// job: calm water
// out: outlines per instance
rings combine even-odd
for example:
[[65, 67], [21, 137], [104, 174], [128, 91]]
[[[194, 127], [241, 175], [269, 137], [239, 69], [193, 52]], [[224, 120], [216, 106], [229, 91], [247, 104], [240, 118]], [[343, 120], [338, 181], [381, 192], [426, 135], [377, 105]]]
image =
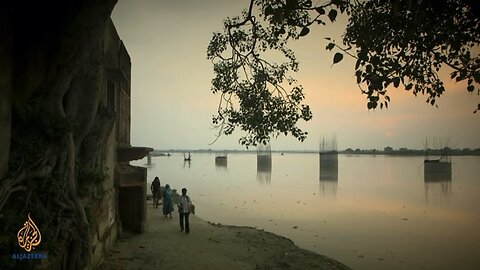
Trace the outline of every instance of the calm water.
[[[182, 154], [174, 154], [169, 157], [153, 157], [148, 169], [149, 183], [155, 175], [160, 177], [162, 185], [169, 184], [176, 190], [186, 186], [196, 206], [197, 215], [206, 220], [226, 224], [254, 226], [290, 238], [299, 246], [336, 259], [355, 269], [477, 269], [480, 262], [480, 157], [452, 157], [452, 180], [436, 181], [424, 181], [423, 157], [357, 156], [338, 155], [338, 165], [320, 169], [318, 154], [272, 154], [271, 165], [267, 162], [257, 168], [257, 154], [241, 154], [228, 154], [227, 164], [215, 164], [215, 154], [193, 154], [191, 163], [184, 163]], [[146, 166], [146, 158], [133, 164]]]

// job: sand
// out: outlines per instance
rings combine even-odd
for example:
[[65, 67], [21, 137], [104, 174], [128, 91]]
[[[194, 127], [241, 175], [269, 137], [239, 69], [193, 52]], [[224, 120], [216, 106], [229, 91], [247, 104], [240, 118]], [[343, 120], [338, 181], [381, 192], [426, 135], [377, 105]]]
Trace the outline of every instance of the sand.
[[104, 260], [99, 269], [103, 270], [134, 269], [145, 269], [180, 270], [184, 269], [193, 270], [207, 269], [211, 270], [222, 269], [234, 270], [255, 269], [351, 269], [346, 266], [332, 259], [298, 247], [290, 239], [250, 227], [230, 226], [209, 223], [194, 215], [190, 214], [190, 234], [180, 232], [178, 212], [173, 212], [173, 219], [163, 217], [161, 207], [155, 210], [149, 200], [147, 215], [147, 231], [142, 234], [128, 235], [118, 241], [110, 253]]

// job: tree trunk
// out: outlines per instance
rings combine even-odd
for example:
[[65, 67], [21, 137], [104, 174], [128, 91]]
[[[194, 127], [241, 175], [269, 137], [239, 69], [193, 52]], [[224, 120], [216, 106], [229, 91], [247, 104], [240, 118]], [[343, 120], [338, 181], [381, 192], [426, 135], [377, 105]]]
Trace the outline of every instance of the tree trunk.
[[[85, 208], [93, 198], [79, 198], [78, 167], [102, 170], [103, 148], [98, 145], [106, 141], [113, 127], [114, 118], [103, 110], [100, 104], [103, 75], [103, 42], [105, 25], [117, 0], [51, 2], [33, 2], [27, 7], [22, 7], [13, 2], [0, 11], [0, 32], [2, 39], [0, 46], [0, 139], [0, 220], [2, 224], [1, 233], [12, 234], [12, 226], [4, 226], [2, 215], [15, 212], [20, 209], [29, 210], [39, 205], [47, 209], [36, 211], [44, 213], [43, 222], [55, 222], [57, 227], [53, 232], [44, 232], [50, 236], [43, 238], [53, 245], [60, 245], [59, 251], [63, 269], [83, 269], [90, 261], [90, 225]], [[51, 198], [42, 193], [46, 184], [48, 189], [51, 181], [60, 192]], [[13, 242], [5, 244], [0, 241], [0, 248], [16, 246]], [[22, 199], [11, 200], [14, 192]]]

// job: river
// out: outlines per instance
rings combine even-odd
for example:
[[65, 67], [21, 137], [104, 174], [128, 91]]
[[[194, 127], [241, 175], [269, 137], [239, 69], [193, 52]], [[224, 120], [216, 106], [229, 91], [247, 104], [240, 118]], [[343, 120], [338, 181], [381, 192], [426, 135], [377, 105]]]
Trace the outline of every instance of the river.
[[160, 176], [162, 186], [168, 184], [178, 191], [185, 186], [196, 207], [197, 215], [208, 221], [224, 224], [252, 226], [290, 238], [299, 246], [333, 258], [357, 270], [388, 269], [478, 269], [480, 252], [480, 157], [452, 157], [452, 174], [444, 178], [434, 179], [424, 176], [423, 157], [340, 155], [333, 165], [320, 168], [320, 159], [318, 154], [273, 153], [266, 163], [257, 163], [257, 155], [253, 153], [230, 153], [223, 162], [215, 162], [215, 154], [203, 153], [193, 153], [191, 162], [184, 162], [182, 153], [173, 153], [172, 156], [153, 157], [150, 165], [145, 158], [131, 164], [148, 167], [148, 187], [155, 176]]

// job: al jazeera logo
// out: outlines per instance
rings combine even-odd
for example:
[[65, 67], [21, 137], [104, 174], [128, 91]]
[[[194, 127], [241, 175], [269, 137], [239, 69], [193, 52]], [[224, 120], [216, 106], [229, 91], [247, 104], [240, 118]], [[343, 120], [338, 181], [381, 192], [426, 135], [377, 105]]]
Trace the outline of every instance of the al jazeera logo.
[[28, 218], [23, 225], [23, 227], [18, 231], [17, 235], [18, 245], [28, 253], [16, 253], [12, 255], [12, 259], [17, 260], [48, 259], [48, 252], [31, 252], [40, 245], [42, 240], [41, 233], [37, 226], [30, 216], [29, 212]]

